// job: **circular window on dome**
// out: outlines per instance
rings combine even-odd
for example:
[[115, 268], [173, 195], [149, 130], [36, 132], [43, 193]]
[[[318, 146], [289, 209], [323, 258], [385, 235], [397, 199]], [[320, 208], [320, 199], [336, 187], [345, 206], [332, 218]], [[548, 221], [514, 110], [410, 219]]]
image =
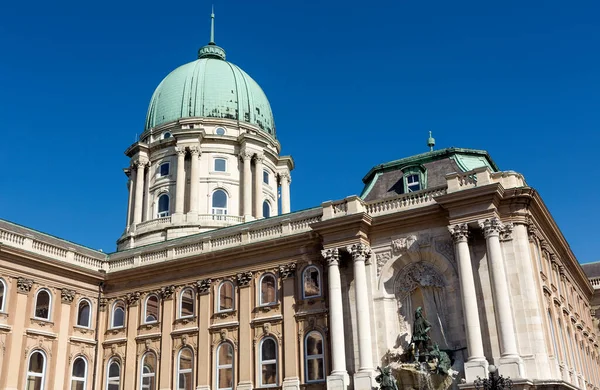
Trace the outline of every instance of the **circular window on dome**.
[[163, 132], [162, 138], [165, 139], [170, 138], [172, 136], [170, 132], [165, 132], [164, 134]]
[[226, 130], [222, 127], [217, 127], [215, 130], [215, 132], [216, 134], [221, 136], [226, 134]]

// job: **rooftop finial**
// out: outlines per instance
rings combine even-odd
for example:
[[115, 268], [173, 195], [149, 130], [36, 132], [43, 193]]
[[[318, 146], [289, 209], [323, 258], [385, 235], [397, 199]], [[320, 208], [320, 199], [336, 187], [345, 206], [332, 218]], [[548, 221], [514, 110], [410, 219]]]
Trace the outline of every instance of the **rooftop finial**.
[[430, 149], [430, 152], [434, 150], [433, 149], [435, 145], [435, 140], [432, 136], [432, 131], [429, 131], [429, 135], [428, 142], [427, 144]]
[[214, 11], [214, 5], [212, 6], [211, 15], [211, 28], [210, 39], [209, 44], [215, 44], [214, 39], [214, 20], [215, 16]]

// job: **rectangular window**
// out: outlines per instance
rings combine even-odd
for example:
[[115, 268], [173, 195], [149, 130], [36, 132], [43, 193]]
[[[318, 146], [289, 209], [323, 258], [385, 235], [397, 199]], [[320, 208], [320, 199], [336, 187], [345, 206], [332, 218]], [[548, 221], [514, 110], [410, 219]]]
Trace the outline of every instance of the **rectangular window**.
[[263, 171], [263, 181], [265, 184], [269, 184], [269, 175], [268, 171], [264, 170], [266, 171]]
[[219, 172], [226, 172], [226, 160], [222, 158], [217, 158], [215, 159], [214, 160], [214, 171]]
[[407, 176], [406, 177], [406, 182], [407, 192], [413, 192], [418, 191], [421, 189], [419, 179], [419, 175], [417, 174], [411, 174]]
[[168, 176], [169, 174], [170, 168], [170, 164], [171, 163], [167, 162], [160, 165], [160, 171], [159, 173], [161, 177]]

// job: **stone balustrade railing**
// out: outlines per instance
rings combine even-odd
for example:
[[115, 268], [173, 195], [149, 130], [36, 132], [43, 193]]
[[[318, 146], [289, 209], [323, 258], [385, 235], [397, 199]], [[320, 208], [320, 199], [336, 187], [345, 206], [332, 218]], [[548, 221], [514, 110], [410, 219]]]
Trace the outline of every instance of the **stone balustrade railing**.
[[366, 204], [366, 211], [372, 215], [377, 215], [391, 213], [435, 203], [434, 197], [446, 194], [446, 187], [444, 186], [401, 195], [394, 197], [370, 202]]
[[482, 167], [466, 172], [446, 174], [447, 188], [447, 192], [451, 193], [494, 183], [499, 183], [506, 189], [527, 186], [523, 176], [517, 172], [511, 171], [492, 172], [488, 167]]
[[590, 282], [594, 288], [595, 289], [600, 289], [600, 277], [596, 277], [598, 278], [594, 278], [590, 279]]

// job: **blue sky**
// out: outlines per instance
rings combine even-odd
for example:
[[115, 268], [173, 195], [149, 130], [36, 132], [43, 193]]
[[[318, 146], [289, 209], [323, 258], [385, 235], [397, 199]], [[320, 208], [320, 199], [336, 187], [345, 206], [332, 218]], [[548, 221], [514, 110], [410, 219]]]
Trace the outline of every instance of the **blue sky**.
[[[283, 153], [292, 155], [296, 163], [292, 185], [292, 209], [297, 210], [361, 192], [363, 176], [373, 165], [426, 151], [427, 131], [432, 129], [438, 148], [453, 146], [488, 150], [501, 169], [519, 171], [539, 191], [581, 263], [600, 260], [594, 241], [598, 233], [600, 176], [596, 169], [600, 103], [600, 5], [596, 2], [532, 1], [481, 2], [415, 1], [279, 1], [215, 0], [217, 43], [227, 50], [228, 60], [242, 67], [262, 86], [271, 102]], [[35, 1], [6, 3], [0, 15], [0, 115], [3, 140], [0, 144], [0, 162], [4, 168], [0, 196], [0, 217], [92, 247], [111, 252], [124, 228], [127, 201], [126, 178], [121, 169], [129, 163], [123, 152], [143, 129], [147, 105], [154, 88], [173, 68], [195, 59], [197, 49], [208, 41], [210, 1], [60, 1], [56, 3]]]

